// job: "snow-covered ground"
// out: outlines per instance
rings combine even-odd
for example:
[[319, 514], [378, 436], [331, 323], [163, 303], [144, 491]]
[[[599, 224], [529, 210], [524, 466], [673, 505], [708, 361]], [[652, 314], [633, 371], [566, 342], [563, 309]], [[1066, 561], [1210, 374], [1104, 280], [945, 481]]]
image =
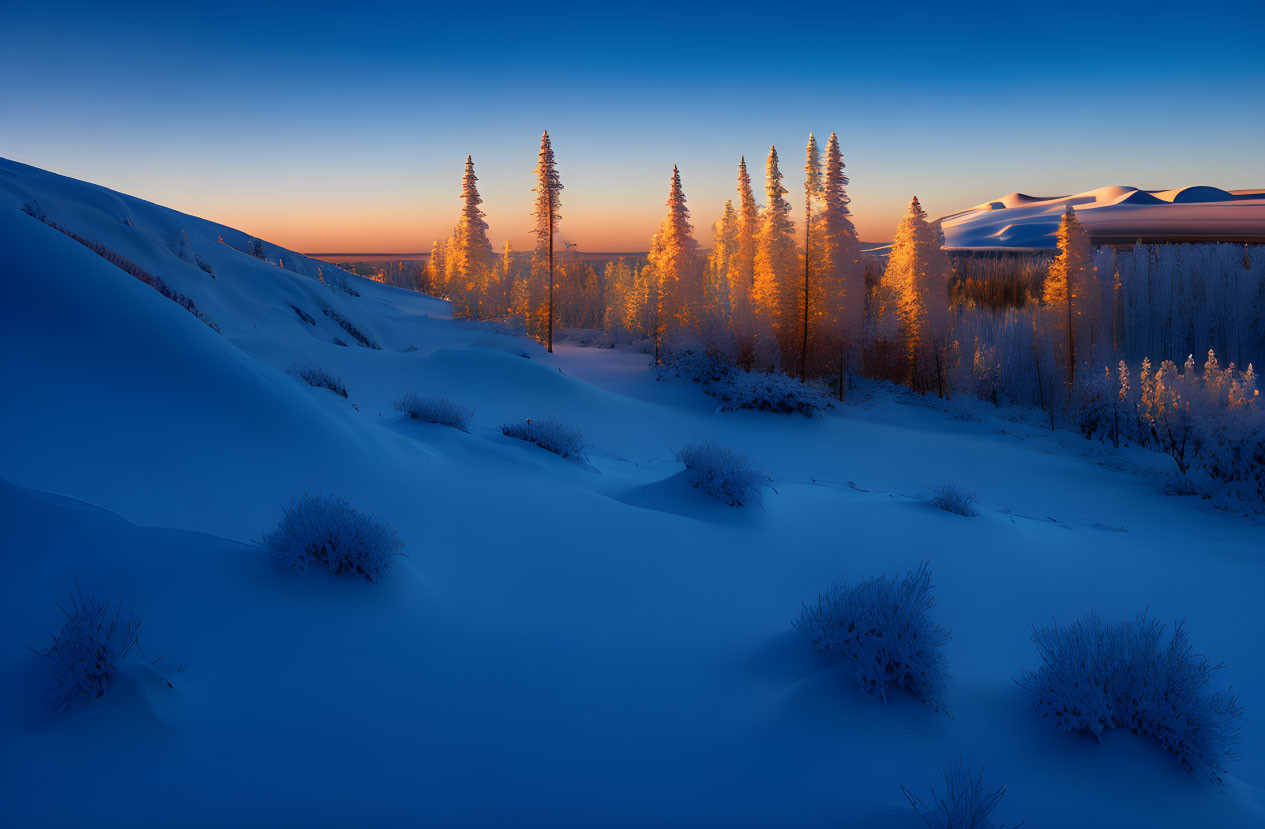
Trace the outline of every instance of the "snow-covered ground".
[[[748, 412], [720, 414], [695, 385], [657, 381], [644, 353], [563, 346], [552, 356], [530, 341], [451, 319], [447, 303], [352, 277], [348, 294], [314, 261], [265, 243], [270, 263], [251, 256], [245, 234], [103, 189], [0, 160], [0, 517], [6, 577], [0, 581], [0, 823], [7, 825], [512, 825], [921, 826], [898, 787], [925, 794], [946, 762], [986, 765], [985, 783], [1009, 787], [995, 819], [1030, 826], [1261, 826], [1265, 819], [1265, 659], [1258, 640], [1265, 623], [1265, 527], [1159, 491], [1166, 458], [1140, 451], [1115, 452], [966, 403], [939, 404], [873, 384], [821, 419]], [[1151, 740], [1112, 730], [1100, 744], [1036, 720], [1013, 677], [1036, 662], [1030, 627], [1097, 609], [1112, 619], [1148, 609], [1163, 621], [1185, 619], [1195, 647], [1227, 666], [1219, 678], [1241, 692], [1248, 718], [1225, 791], [1189, 775]], [[900, 572], [930, 562], [941, 621], [952, 629], [947, 716], [900, 695], [885, 704], [860, 693], [845, 666], [828, 666], [790, 626], [802, 604], [834, 580]], [[277, 524], [284, 504], [308, 491], [339, 494], [395, 526], [408, 554], [385, 582], [279, 571], [254, 541]], [[37, 655], [63, 620], [57, 606], [75, 586], [143, 615], [140, 644], [161, 670], [133, 664], [103, 697], [76, 711], [55, 713]], [[735, 448], [775, 480], [762, 509], [730, 509], [688, 486], [672, 451], [703, 436]], [[504, 421], [552, 414], [584, 431], [590, 463], [570, 462], [499, 433]], [[47, 220], [116, 251], [191, 299], [223, 334], [58, 230], [21, 212], [33, 200]], [[391, 402], [405, 392], [443, 395], [476, 410], [469, 433], [403, 420]], [[967, 519], [928, 506], [928, 487], [955, 480], [980, 493], [981, 516]], [[346, 383], [347, 400], [286, 373], [297, 362], [319, 365]], [[363, 347], [336, 318], [382, 348]]]
[[1161, 191], [1147, 191], [1125, 186], [1110, 186], [1070, 196], [1044, 197], [1013, 193], [943, 218], [943, 227], [948, 248], [1055, 248], [1059, 220], [1069, 204], [1074, 207], [1083, 226], [1098, 241], [1128, 244], [1140, 238], [1149, 242], [1176, 241], [1265, 241], [1265, 190], [1225, 191], [1215, 187], [1197, 186]]

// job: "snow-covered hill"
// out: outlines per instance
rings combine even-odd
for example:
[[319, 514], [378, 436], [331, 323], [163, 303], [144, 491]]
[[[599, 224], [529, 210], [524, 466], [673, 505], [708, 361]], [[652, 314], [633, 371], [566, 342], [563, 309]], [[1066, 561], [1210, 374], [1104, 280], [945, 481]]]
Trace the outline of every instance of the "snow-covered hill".
[[[346, 275], [264, 241], [260, 260], [248, 235], [97, 187], [5, 161], [0, 167], [0, 523], [5, 569], [0, 595], [0, 820], [11, 826], [548, 825], [919, 826], [898, 786], [926, 792], [941, 765], [961, 758], [1009, 790], [995, 818], [1043, 826], [1259, 826], [1265, 817], [1265, 661], [1255, 637], [1265, 624], [1265, 527], [1158, 491], [1165, 458], [1138, 451], [1107, 452], [1076, 437], [1001, 419], [984, 406], [941, 405], [874, 385], [820, 420], [751, 412], [719, 414], [696, 386], [656, 381], [643, 353], [562, 346], [555, 355], [491, 327], [450, 320], [447, 303]], [[1189, 775], [1152, 741], [1113, 730], [1102, 742], [1065, 735], [1033, 716], [1012, 677], [1036, 663], [1030, 627], [1095, 609], [1115, 618], [1148, 609], [1161, 620], [1185, 619], [1195, 645], [1218, 662], [1249, 710], [1240, 753], [1224, 792]], [[933, 568], [939, 620], [950, 627], [948, 717], [901, 696], [884, 704], [859, 693], [846, 667], [825, 665], [790, 626], [802, 603], [835, 580], [904, 571], [924, 560]], [[385, 583], [279, 571], [254, 541], [273, 528], [290, 498], [316, 491], [339, 494], [397, 528], [408, 555]], [[143, 615], [141, 644], [163, 673], [135, 665], [87, 708], [56, 714], [36, 654], [63, 620], [56, 604], [75, 586]], [[775, 480], [763, 509], [731, 510], [687, 486], [672, 451], [701, 436], [732, 446]], [[502, 422], [551, 413], [584, 431], [591, 463], [572, 463], [500, 434]], [[476, 410], [469, 433], [401, 420], [390, 404], [404, 392], [442, 394]], [[926, 488], [952, 479], [980, 493], [981, 517], [967, 519], [930, 508]], [[106, 247], [192, 303], [211, 325], [63, 231]], [[347, 399], [286, 373], [296, 363], [317, 364], [346, 383]]]
[[1225, 191], [1215, 187], [1197, 186], [1161, 191], [1145, 191], [1132, 187], [1110, 186], [1070, 196], [1042, 197], [1013, 193], [942, 218], [947, 246], [959, 248], [1055, 248], [1059, 220], [1069, 204], [1075, 208], [1081, 222], [1097, 242], [1128, 244], [1140, 239], [1148, 242], [1249, 241], [1265, 244], [1265, 190]]

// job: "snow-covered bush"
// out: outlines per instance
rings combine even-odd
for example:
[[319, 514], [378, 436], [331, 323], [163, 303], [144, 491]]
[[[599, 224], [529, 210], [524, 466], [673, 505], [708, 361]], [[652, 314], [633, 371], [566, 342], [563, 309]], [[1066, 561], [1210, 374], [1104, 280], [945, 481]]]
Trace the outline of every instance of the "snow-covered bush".
[[947, 673], [943, 649], [950, 637], [949, 631], [931, 618], [930, 611], [934, 604], [930, 573], [926, 564], [902, 577], [884, 576], [850, 585], [839, 582], [818, 596], [814, 606], [804, 605], [800, 618], [794, 625], [820, 651], [833, 658], [847, 661], [855, 667], [855, 678], [865, 691], [886, 700], [888, 689], [902, 688], [938, 711], [942, 709]]
[[733, 369], [732, 364], [718, 355], [698, 349], [684, 349], [662, 354], [658, 370], [660, 379], [670, 376], [705, 385], [725, 380]]
[[445, 398], [439, 397], [425, 397], [410, 393], [402, 396], [394, 402], [394, 408], [413, 419], [449, 426], [465, 431], [469, 421], [473, 414], [473, 410], [462, 407]]
[[49, 649], [43, 653], [49, 674], [58, 682], [57, 705], [63, 710], [76, 703], [85, 703], [93, 698], [103, 696], [120, 664], [137, 644], [137, 636], [141, 621], [118, 605], [111, 610], [111, 603], [84, 596], [77, 591], [72, 597], [69, 611], [62, 607], [66, 620]]
[[732, 506], [741, 506], [752, 503], [762, 505], [762, 489], [770, 486], [770, 478], [750, 466], [745, 456], [736, 455], [728, 448], [709, 441], [702, 441], [694, 444], [688, 444], [677, 451], [676, 456], [686, 467], [691, 484]]
[[341, 380], [318, 366], [307, 364], [295, 364], [289, 372], [298, 377], [313, 387], [326, 388], [345, 398], [349, 395]]
[[583, 436], [580, 430], [564, 425], [551, 413], [548, 418], [541, 420], [527, 419], [523, 421], [504, 424], [501, 432], [507, 436], [532, 443], [565, 458], [581, 457], [584, 446]]
[[333, 496], [306, 496], [285, 509], [282, 521], [275, 530], [263, 537], [262, 544], [274, 552], [282, 569], [306, 570], [311, 564], [325, 564], [331, 573], [351, 572], [361, 575], [373, 582], [380, 581], [404, 543], [390, 526], [354, 509], [346, 500]]
[[694, 348], [663, 354], [659, 377], [674, 376], [702, 385], [705, 392], [719, 400], [718, 411], [749, 409], [785, 413], [795, 412], [810, 415], [832, 407], [833, 403], [830, 398], [811, 386], [781, 373], [749, 372], [733, 365], [720, 356]]
[[989, 792], [982, 785], [983, 770], [974, 773], [960, 762], [941, 769], [945, 787], [942, 793], [932, 788], [930, 804], [926, 804], [903, 785], [900, 789], [912, 807], [926, 825], [932, 829], [993, 829], [989, 817], [1005, 794], [1005, 787]]
[[1068, 732], [1087, 732], [1098, 738], [1105, 729], [1122, 728], [1156, 738], [1164, 748], [1176, 754], [1185, 768], [1219, 783], [1225, 774], [1225, 764], [1231, 757], [1243, 712], [1236, 696], [1227, 690], [1210, 690], [1216, 666], [1192, 649], [1182, 624], [1175, 624], [1171, 637], [1165, 637], [1165, 626], [1143, 614], [1114, 624], [1105, 622], [1094, 612], [1066, 625], [1034, 629], [1033, 639], [1043, 663], [1036, 671], [1024, 671], [1017, 681], [1032, 695], [1034, 710]]
[[959, 515], [969, 517], [979, 515], [975, 505], [977, 498], [977, 494], [966, 489], [959, 484], [950, 482], [938, 485], [931, 488], [932, 496], [929, 502], [939, 509]]
[[832, 407], [834, 402], [828, 397], [807, 384], [781, 373], [748, 372], [736, 368], [730, 372], [725, 380], [710, 384], [706, 391], [720, 401], [718, 409], [724, 411], [750, 409], [782, 413], [798, 413], [809, 416]]

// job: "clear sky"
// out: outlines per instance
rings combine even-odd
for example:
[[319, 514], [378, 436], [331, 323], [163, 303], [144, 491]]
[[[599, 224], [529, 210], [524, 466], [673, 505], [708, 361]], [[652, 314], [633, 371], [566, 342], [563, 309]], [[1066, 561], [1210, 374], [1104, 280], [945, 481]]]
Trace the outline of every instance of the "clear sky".
[[475, 3], [51, 3], [0, 3], [0, 155], [117, 189], [308, 252], [424, 251], [455, 222], [464, 158], [473, 154], [494, 242], [529, 247], [532, 174], [541, 130], [550, 130], [564, 186], [562, 236], [588, 251], [645, 250], [662, 213], [672, 166], [678, 164], [700, 240], [710, 246], [710, 226], [733, 191], [738, 158], [745, 153], [758, 189], [770, 145], [776, 143], [793, 202], [799, 204], [806, 135], [838, 132], [848, 168], [856, 224], [864, 241], [886, 241], [913, 194], [934, 217], [1013, 191], [1055, 196], [1117, 183], [1153, 189], [1205, 184], [1231, 189], [1265, 186], [1265, 2], [1202, 2], [816, 3]]

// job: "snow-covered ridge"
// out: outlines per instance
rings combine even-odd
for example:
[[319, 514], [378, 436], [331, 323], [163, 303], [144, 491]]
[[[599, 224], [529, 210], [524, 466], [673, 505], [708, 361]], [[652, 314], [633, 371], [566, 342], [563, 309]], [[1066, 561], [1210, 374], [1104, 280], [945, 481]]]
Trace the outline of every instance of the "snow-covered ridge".
[[1113, 185], [1069, 196], [1036, 196], [1015, 192], [942, 218], [947, 245], [954, 248], [1054, 248], [1059, 218], [1070, 204], [1097, 243], [1127, 243], [1140, 239], [1150, 242], [1175, 241], [1228, 241], [1265, 242], [1265, 189], [1228, 191], [1208, 186], [1192, 186], [1176, 189], [1148, 191], [1134, 187]]

